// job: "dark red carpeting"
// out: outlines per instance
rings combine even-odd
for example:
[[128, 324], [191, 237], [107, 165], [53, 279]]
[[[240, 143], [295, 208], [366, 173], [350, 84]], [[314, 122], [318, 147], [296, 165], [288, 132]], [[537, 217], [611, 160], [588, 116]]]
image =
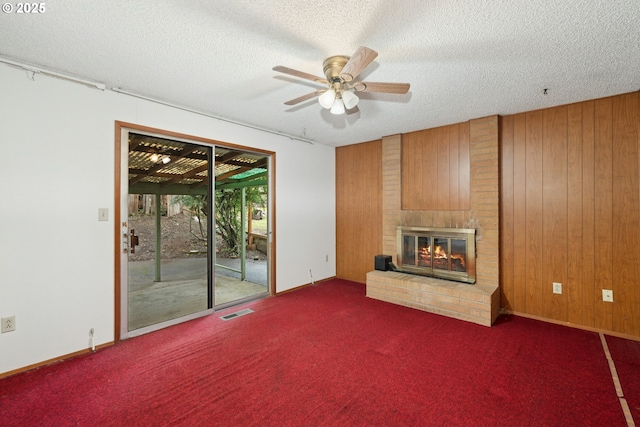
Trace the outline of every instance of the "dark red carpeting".
[[640, 424], [640, 342], [628, 340], [610, 336], [606, 338], [611, 357], [614, 362], [620, 381], [624, 397], [627, 401], [631, 413], [636, 423]]
[[[219, 319], [220, 313], [126, 341], [95, 353], [0, 380], [0, 426], [164, 426], [605, 426], [626, 426], [598, 334], [513, 316], [502, 316], [494, 327], [489, 328], [365, 298], [365, 285], [339, 280], [333, 280], [290, 293], [252, 303], [223, 313], [249, 307], [256, 312], [225, 322]], [[620, 371], [624, 388], [626, 375], [637, 375], [637, 367]], [[638, 357], [638, 347], [633, 347], [631, 356]]]

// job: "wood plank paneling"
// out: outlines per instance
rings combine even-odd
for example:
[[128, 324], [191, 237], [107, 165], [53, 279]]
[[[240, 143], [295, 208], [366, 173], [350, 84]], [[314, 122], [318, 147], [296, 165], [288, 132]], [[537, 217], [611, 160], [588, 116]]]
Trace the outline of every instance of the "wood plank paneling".
[[613, 230], [613, 250], [612, 255], [614, 304], [612, 304], [613, 312], [613, 330], [628, 334], [640, 334], [640, 328], [640, 292], [638, 284], [640, 280], [640, 264], [637, 253], [640, 242], [640, 220], [639, 216], [640, 206], [638, 132], [637, 126], [639, 114], [638, 97], [631, 94], [613, 98], [613, 114], [612, 135], [615, 147], [613, 151], [613, 216], [612, 220]]
[[424, 134], [416, 133], [413, 145], [409, 151], [405, 153], [405, 150], [402, 150], [402, 157], [408, 156], [408, 163], [412, 164], [412, 170], [407, 174], [403, 173], [402, 182], [410, 182], [414, 183], [413, 190], [409, 194], [410, 200], [413, 199], [413, 203], [419, 206], [423, 201], [425, 194], [423, 190], [423, 179], [424, 175], [423, 170], [423, 163], [422, 158]]
[[468, 210], [470, 205], [470, 180], [469, 133], [469, 122], [404, 134], [402, 138], [402, 210], [438, 211]]
[[582, 248], [583, 244], [582, 217], [583, 209], [582, 186], [582, 107], [579, 103], [568, 106], [567, 115], [567, 234], [567, 276], [563, 291], [567, 296], [567, 321], [577, 324], [583, 324], [583, 311], [581, 307], [583, 302], [582, 271]]
[[[429, 129], [424, 132], [424, 138], [421, 145], [420, 168], [420, 172], [422, 179], [421, 196], [422, 194], [421, 203], [419, 209], [425, 210], [424, 206], [429, 206], [435, 210], [438, 202], [438, 159], [438, 138], [437, 129]], [[405, 181], [401, 184], [405, 186]], [[419, 180], [419, 177], [413, 179]], [[411, 184], [411, 179], [408, 183]]]
[[613, 253], [613, 241], [612, 237], [613, 225], [612, 221], [613, 185], [613, 172], [612, 109], [612, 98], [606, 98], [595, 101], [595, 143], [594, 147], [595, 161], [595, 242], [596, 246], [595, 267], [596, 288], [600, 290], [596, 295], [595, 314], [595, 327], [610, 330], [612, 326], [612, 320], [613, 311], [611, 303], [602, 302], [601, 289], [612, 289], [613, 273], [612, 257]]
[[373, 269], [375, 255], [381, 254], [382, 247], [382, 141], [375, 141], [366, 143], [336, 148], [336, 273], [337, 277], [362, 283], [366, 283], [366, 273]]
[[542, 191], [543, 163], [542, 151], [543, 119], [542, 111], [526, 113], [526, 126], [525, 130], [526, 148], [526, 181], [524, 190], [526, 197], [525, 242], [526, 282], [525, 280], [527, 312], [539, 316], [543, 316], [543, 297], [542, 280], [543, 256], [542, 221], [543, 211], [542, 207], [543, 199]]
[[[640, 173], [640, 92], [503, 117], [500, 122], [501, 142], [501, 248], [500, 261], [504, 307], [512, 311], [640, 338]], [[602, 289], [614, 289], [614, 303], [602, 302]], [[563, 295], [553, 295], [552, 281], [563, 282]]]
[[459, 178], [458, 182], [459, 200], [459, 209], [465, 211], [470, 210], [470, 156], [470, 128], [469, 123], [459, 123], [457, 127], [459, 137], [458, 140], [458, 164]]
[[460, 170], [459, 147], [459, 126], [448, 126], [449, 156], [449, 169], [448, 167], [449, 175], [448, 179], [449, 193], [449, 201], [448, 210], [456, 210], [460, 209]]
[[[513, 310], [516, 311], [528, 312], [527, 307], [527, 281], [526, 232], [527, 217], [526, 192], [526, 114], [520, 114], [513, 117], [513, 146], [514, 168], [513, 179], [514, 207], [513, 205], [514, 241], [514, 252], [513, 256], [514, 270], [514, 283]], [[507, 177], [503, 177], [503, 185], [506, 184]], [[506, 161], [504, 152], [502, 156], [502, 162]]]
[[402, 140], [402, 153], [401, 151], [402, 167], [401, 173], [402, 178], [402, 182], [412, 183], [412, 185], [402, 185], [401, 189], [403, 209], [416, 209], [422, 202], [422, 179], [415, 179], [422, 176], [422, 141], [424, 134], [423, 132], [414, 132], [403, 135]]
[[450, 178], [449, 174], [450, 170], [450, 158], [449, 127], [442, 127], [434, 130], [433, 134], [436, 138], [434, 144], [437, 148], [437, 162], [436, 166], [437, 174], [437, 202], [436, 200], [438, 210], [450, 210], [451, 203], [450, 198]]
[[595, 128], [594, 124], [595, 118], [595, 101], [582, 103], [583, 115], [583, 137], [582, 142], [583, 176], [583, 197], [582, 202], [583, 206], [582, 219], [583, 223], [582, 232], [583, 245], [581, 249], [582, 253], [583, 283], [583, 303], [581, 307], [584, 313], [584, 326], [595, 327], [595, 306], [599, 291], [596, 287], [595, 274], [595, 259], [597, 247], [595, 237]]
[[501, 162], [501, 176], [504, 177], [501, 192], [500, 216], [501, 220], [500, 229], [500, 243], [501, 261], [500, 278], [502, 307], [508, 310], [513, 310], [514, 288], [514, 269], [515, 263], [514, 250], [514, 154], [513, 115], [505, 118], [501, 119], [500, 132], [500, 140], [502, 145]]
[[[514, 312], [640, 337], [640, 165], [640, 92], [504, 117], [498, 123], [500, 134], [500, 232], [485, 233], [479, 245], [494, 245], [499, 235], [501, 280], [504, 307]], [[496, 225], [498, 220], [480, 212], [487, 202], [486, 197], [470, 192], [469, 122], [447, 130], [423, 131], [402, 135], [401, 178], [413, 182], [402, 186], [402, 223], [459, 226], [479, 217], [483, 225]], [[375, 142], [336, 149], [338, 276], [363, 282], [366, 271], [372, 268], [373, 257], [379, 250], [380, 237], [367, 234], [371, 230], [380, 229], [376, 186], [379, 178], [375, 173], [381, 154]], [[449, 206], [455, 206], [455, 143], [457, 133], [459, 192], [458, 209], [439, 210], [442, 192], [423, 189], [423, 182], [439, 178], [436, 173], [430, 178], [427, 168], [438, 170], [432, 159], [441, 157], [439, 140], [448, 138]], [[485, 178], [489, 188], [490, 175], [482, 164], [483, 155], [489, 157], [489, 145], [485, 148], [480, 140], [473, 148], [481, 161], [473, 167], [474, 184], [482, 194]], [[614, 303], [602, 302], [602, 288], [614, 290]], [[552, 295], [552, 281], [563, 282], [563, 295]], [[371, 247], [364, 250], [354, 242], [364, 238]], [[473, 213], [469, 211], [472, 197], [476, 203]], [[430, 209], [420, 207], [430, 200]], [[405, 203], [414, 207], [406, 211]], [[482, 132], [479, 120], [476, 127]]]
[[543, 277], [542, 285], [543, 301], [543, 313], [544, 317], [562, 321], [567, 321], [566, 293], [556, 294], [548, 291], [553, 289], [552, 282], [558, 282], [566, 285], [567, 254], [567, 107], [557, 107], [543, 110], [543, 133], [542, 148], [543, 170], [542, 233]]

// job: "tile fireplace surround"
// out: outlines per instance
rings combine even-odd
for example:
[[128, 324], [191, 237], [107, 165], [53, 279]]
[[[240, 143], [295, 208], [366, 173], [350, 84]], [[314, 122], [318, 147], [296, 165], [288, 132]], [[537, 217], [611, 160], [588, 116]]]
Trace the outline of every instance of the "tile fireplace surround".
[[486, 117], [469, 121], [470, 197], [470, 211], [409, 211], [401, 209], [401, 135], [386, 137], [382, 139], [383, 195], [383, 254], [392, 256], [393, 262], [397, 262], [396, 233], [397, 226], [476, 228], [476, 284], [470, 284], [392, 271], [372, 271], [367, 273], [366, 284], [368, 297], [487, 326], [491, 326], [498, 316], [500, 309], [499, 268], [499, 207], [498, 116]]

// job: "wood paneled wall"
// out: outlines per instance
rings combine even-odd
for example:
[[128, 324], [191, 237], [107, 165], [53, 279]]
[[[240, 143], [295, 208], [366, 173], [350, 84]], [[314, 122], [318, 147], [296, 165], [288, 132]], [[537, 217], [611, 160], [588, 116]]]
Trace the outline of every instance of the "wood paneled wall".
[[374, 256], [382, 253], [382, 140], [370, 142], [336, 148], [336, 255], [336, 273], [337, 277], [362, 283], [366, 283], [366, 273], [374, 269]]
[[408, 210], [453, 211], [470, 209], [469, 122], [457, 124], [409, 133], [402, 135], [402, 210]]
[[[449, 188], [456, 186], [465, 191], [448, 194], [465, 194], [466, 203], [456, 203], [463, 198], [449, 198], [451, 208], [458, 206], [459, 210], [450, 210], [442, 209], [447, 205], [436, 203], [443, 198], [432, 197], [429, 192], [437, 192], [441, 194], [446, 186], [440, 185], [440, 189], [430, 186], [423, 186], [422, 201], [431, 200], [436, 204], [432, 206], [425, 205], [423, 210], [402, 210], [399, 225], [430, 227], [476, 228], [476, 285], [499, 286], [499, 136], [498, 115], [480, 118], [464, 123], [431, 129], [422, 133], [431, 135], [430, 142], [421, 146], [423, 168], [429, 168], [429, 158], [439, 158], [438, 165], [448, 158], [457, 164], [456, 173], [449, 175], [451, 178]], [[414, 185], [405, 179], [405, 168], [416, 164], [408, 155], [402, 165], [402, 187]], [[402, 150], [405, 151], [405, 135], [402, 137]], [[384, 247], [392, 253], [396, 253], [394, 248]], [[461, 176], [465, 177], [465, 184], [461, 185]], [[451, 144], [452, 139], [463, 143]]]
[[[501, 270], [502, 306], [511, 311], [632, 336], [640, 335], [640, 93], [629, 94], [503, 117], [500, 122], [501, 190], [500, 262]], [[602, 289], [613, 289], [614, 303], [602, 302]], [[552, 294], [552, 282], [563, 283], [563, 294]]]
[[[503, 307], [512, 312], [640, 338], [640, 92], [503, 117], [499, 119], [500, 158], [499, 267]], [[367, 271], [373, 269], [373, 257], [381, 252], [382, 194], [382, 155], [381, 140], [336, 149], [337, 220], [337, 277], [365, 283]], [[464, 190], [458, 192], [458, 209], [453, 209], [456, 191], [451, 189], [452, 182], [461, 182], [461, 177], [451, 179], [453, 169], [450, 165], [447, 173], [441, 164], [447, 150], [439, 148], [435, 169], [439, 174], [427, 179], [436, 181], [437, 197], [428, 203], [436, 203], [425, 210], [463, 210], [460, 197]], [[440, 140], [433, 132], [450, 142], [455, 131], [447, 126], [446, 132], [441, 128], [402, 135], [402, 162], [417, 158], [416, 147], [423, 139]], [[614, 303], [602, 302], [602, 289], [613, 289]], [[417, 184], [410, 192], [419, 191], [421, 204], [434, 193], [418, 190]], [[552, 293], [552, 282], [563, 283], [563, 294]], [[438, 178], [441, 174], [450, 176], [448, 192]], [[465, 131], [466, 123], [457, 124], [458, 142]], [[413, 148], [413, 157], [407, 156], [406, 142], [412, 140]], [[407, 180], [403, 164], [402, 179], [404, 188]], [[449, 148], [449, 165], [454, 151]], [[403, 203], [408, 200], [403, 189]]]

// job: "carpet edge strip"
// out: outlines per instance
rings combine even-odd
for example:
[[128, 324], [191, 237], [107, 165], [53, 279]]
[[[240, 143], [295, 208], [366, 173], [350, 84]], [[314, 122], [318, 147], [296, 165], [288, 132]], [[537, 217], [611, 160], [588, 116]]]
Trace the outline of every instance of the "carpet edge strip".
[[616, 391], [617, 396], [619, 400], [625, 419], [627, 422], [628, 427], [635, 427], [635, 423], [631, 412], [623, 393], [622, 388], [618, 374], [616, 369], [615, 364], [611, 356], [606, 339], [603, 333], [599, 333], [600, 338], [601, 342], [609, 367], [612, 378]]

